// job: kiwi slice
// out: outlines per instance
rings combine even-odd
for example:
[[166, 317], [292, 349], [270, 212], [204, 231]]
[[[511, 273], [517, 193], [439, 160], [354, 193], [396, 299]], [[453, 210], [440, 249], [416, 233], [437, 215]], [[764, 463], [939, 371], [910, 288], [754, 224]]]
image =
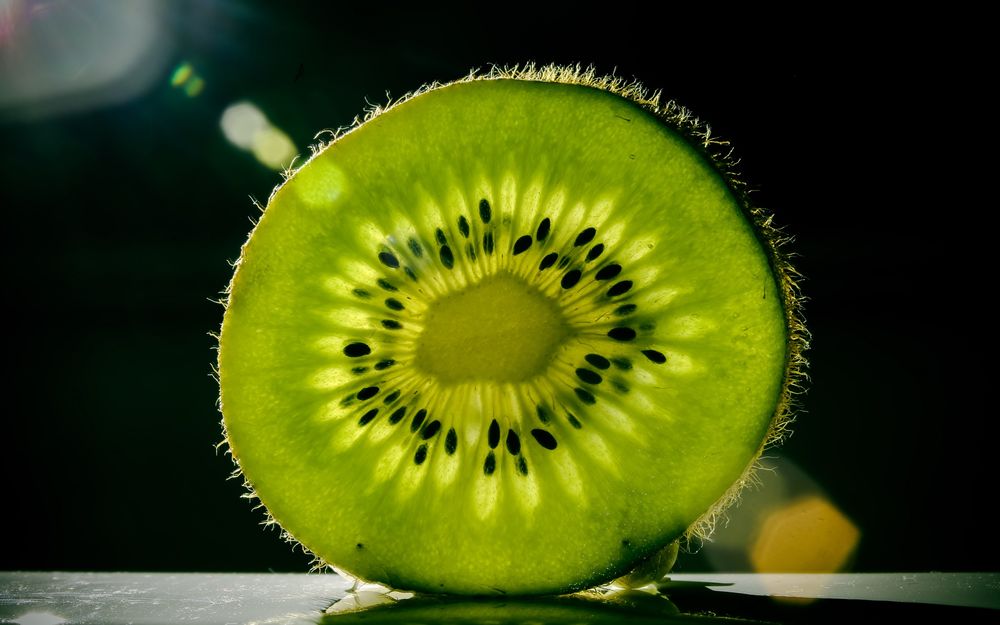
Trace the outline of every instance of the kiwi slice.
[[490, 73], [422, 91], [380, 111], [321, 149], [277, 189], [242, 252], [232, 281], [220, 339], [219, 368], [226, 439], [243, 475], [274, 521], [322, 561], [355, 576], [404, 589], [469, 594], [566, 592], [614, 579], [685, 534], [702, 531], [745, 482], [764, 445], [780, 435], [805, 341], [792, 277], [768, 218], [751, 207], [725, 160], [713, 156], [711, 138], [682, 107], [659, 106], [640, 89], [569, 68]]

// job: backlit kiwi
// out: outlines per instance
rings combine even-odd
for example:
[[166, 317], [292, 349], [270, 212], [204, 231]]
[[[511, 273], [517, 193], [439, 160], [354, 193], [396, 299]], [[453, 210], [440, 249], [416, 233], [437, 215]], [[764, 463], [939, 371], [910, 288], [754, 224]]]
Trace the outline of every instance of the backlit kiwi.
[[320, 149], [276, 191], [242, 252], [230, 288], [220, 341], [221, 400], [227, 442], [248, 484], [276, 522], [324, 563], [361, 578], [403, 589], [469, 594], [569, 592], [616, 578], [684, 535], [704, 529], [747, 478], [763, 446], [780, 435], [805, 342], [791, 270], [781, 256], [770, 220], [751, 207], [724, 159], [714, 157], [711, 138], [684, 109], [647, 98], [641, 89], [574, 69], [499, 71], [428, 89], [380, 111]]

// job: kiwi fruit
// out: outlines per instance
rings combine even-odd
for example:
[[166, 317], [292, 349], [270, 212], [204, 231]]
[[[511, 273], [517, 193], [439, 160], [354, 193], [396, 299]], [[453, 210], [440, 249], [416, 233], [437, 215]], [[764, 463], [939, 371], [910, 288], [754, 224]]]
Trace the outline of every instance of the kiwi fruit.
[[641, 87], [578, 68], [499, 70], [423, 89], [367, 117], [321, 147], [274, 192], [240, 255], [227, 295], [218, 359], [225, 438], [244, 480], [275, 523], [326, 566], [399, 589], [461, 594], [534, 594], [567, 592], [616, 579], [684, 537], [703, 534], [748, 479], [764, 446], [782, 437], [806, 342], [796, 283], [768, 214], [752, 207], [720, 143], [686, 110], [648, 95]]

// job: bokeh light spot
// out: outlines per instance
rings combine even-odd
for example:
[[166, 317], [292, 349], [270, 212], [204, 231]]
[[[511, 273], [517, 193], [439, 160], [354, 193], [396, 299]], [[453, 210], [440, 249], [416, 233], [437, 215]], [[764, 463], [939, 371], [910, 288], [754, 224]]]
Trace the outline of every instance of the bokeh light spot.
[[0, 46], [4, 45], [13, 38], [16, 23], [22, 13], [23, 7], [21, 0], [0, 0]]
[[187, 82], [184, 88], [185, 93], [190, 97], [195, 97], [203, 91], [205, 83], [204, 79], [199, 76], [195, 76]]
[[254, 139], [257, 134], [268, 128], [269, 122], [259, 108], [248, 102], [238, 102], [226, 108], [220, 121], [222, 130], [227, 139], [236, 146], [246, 150], [251, 150], [254, 144]]
[[255, 135], [252, 150], [255, 157], [264, 165], [275, 170], [282, 170], [289, 166], [296, 155], [296, 150], [293, 143], [286, 133], [275, 127], [270, 126]]
[[281, 171], [289, 167], [297, 152], [295, 145], [285, 132], [271, 124], [261, 110], [255, 105], [245, 100], [233, 104], [225, 109], [220, 120], [220, 125], [223, 133], [230, 142], [241, 149], [251, 152], [258, 161], [270, 169]]
[[203, 77], [197, 73], [193, 66], [187, 62], [183, 62], [177, 66], [171, 74], [170, 79], [170, 83], [173, 88], [179, 89], [189, 97], [193, 98], [200, 94], [203, 90], [205, 86], [205, 81]]
[[0, 0], [0, 119], [33, 120], [69, 112], [90, 110], [131, 100], [161, 80], [173, 49], [175, 33], [169, 25], [171, 3], [166, 0], [153, 0], [125, 3], [96, 0]]
[[193, 68], [189, 63], [185, 62], [177, 66], [171, 75], [170, 84], [174, 87], [179, 87], [185, 84], [190, 79], [193, 74]]
[[762, 523], [757, 537], [750, 550], [750, 560], [755, 571], [763, 573], [792, 572], [829, 573], [840, 571], [846, 567], [859, 542], [860, 532], [853, 522], [826, 498], [813, 495], [790, 503], [769, 513]]

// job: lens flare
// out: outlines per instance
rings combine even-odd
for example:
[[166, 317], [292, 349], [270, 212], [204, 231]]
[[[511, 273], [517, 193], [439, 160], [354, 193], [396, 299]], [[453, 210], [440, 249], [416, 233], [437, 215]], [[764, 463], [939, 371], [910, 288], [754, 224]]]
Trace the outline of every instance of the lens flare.
[[0, 0], [0, 47], [4, 46], [13, 40], [14, 34], [23, 13], [23, 4], [22, 0]]
[[185, 94], [189, 97], [195, 97], [201, 93], [205, 85], [205, 81], [199, 76], [195, 76], [185, 84], [184, 89]]
[[769, 513], [761, 525], [756, 539], [750, 549], [750, 560], [755, 571], [763, 573], [784, 572], [834, 573], [845, 568], [858, 544], [861, 532], [838, 508], [825, 498], [813, 495], [789, 503]]
[[750, 571], [762, 573], [836, 573], [847, 569], [860, 541], [861, 531], [838, 507], [816, 481], [790, 461], [778, 455], [761, 460], [761, 469], [756, 474], [757, 487], [747, 490], [742, 496], [740, 504], [726, 512], [730, 522], [717, 529], [712, 541], [705, 545], [704, 553], [714, 568], [721, 571]]
[[271, 124], [262, 111], [255, 105], [249, 102], [242, 101], [233, 104], [225, 109], [220, 120], [220, 126], [225, 137], [234, 145], [243, 150], [251, 152], [260, 163], [271, 169], [280, 171], [288, 167], [297, 154], [295, 145], [285, 132]]
[[227, 107], [223, 113], [220, 122], [222, 130], [225, 136], [231, 143], [244, 150], [252, 150], [255, 135], [267, 129], [270, 124], [262, 112], [254, 105], [248, 102], [238, 102]]
[[171, 75], [170, 84], [174, 87], [181, 87], [191, 78], [194, 72], [193, 68], [190, 63], [184, 62], [177, 66]]
[[128, 3], [108, 2], [100, 0], [56, 0], [48, 1], [0, 0], [0, 120], [30, 120], [71, 112], [87, 110], [128, 101], [141, 95], [159, 80], [174, 47], [174, 34], [169, 25], [170, 4], [162, 0]]
[[188, 62], [181, 62], [170, 75], [170, 84], [173, 88], [178, 89], [191, 98], [195, 97], [201, 93], [205, 86], [205, 82], [202, 76], [198, 74], [194, 67]]
[[275, 170], [282, 170], [290, 165], [292, 160], [296, 155], [296, 150], [293, 143], [286, 133], [273, 126], [269, 127], [255, 135], [252, 152], [257, 159], [264, 165]]

